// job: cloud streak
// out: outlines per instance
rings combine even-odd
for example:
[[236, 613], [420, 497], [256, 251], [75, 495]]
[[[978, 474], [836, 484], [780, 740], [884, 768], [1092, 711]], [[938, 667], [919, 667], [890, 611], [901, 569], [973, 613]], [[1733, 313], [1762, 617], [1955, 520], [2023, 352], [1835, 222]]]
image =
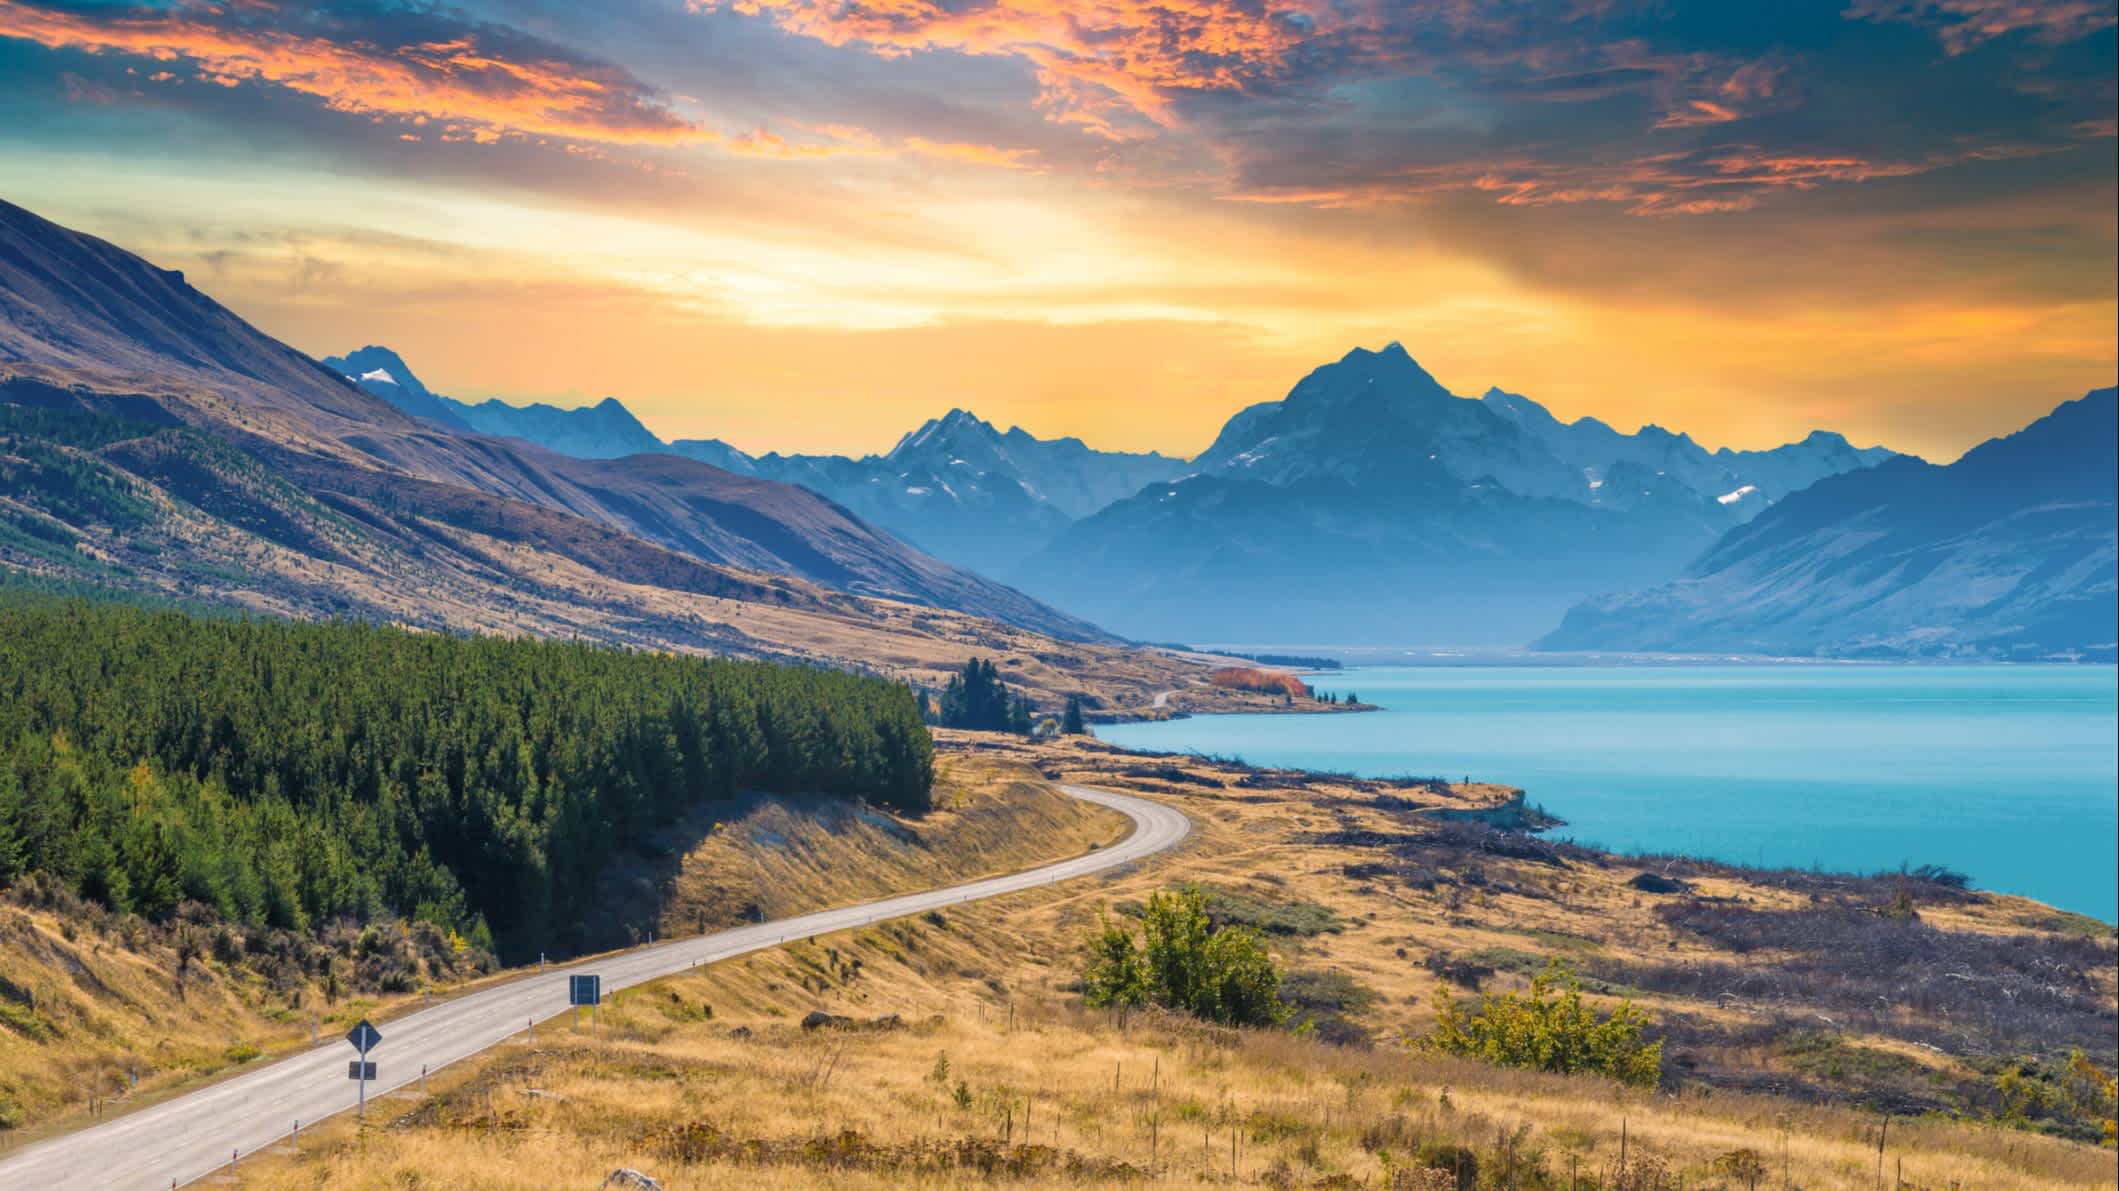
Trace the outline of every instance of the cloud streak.
[[518, 35], [429, 15], [406, 15], [395, 21], [320, 21], [284, 28], [290, 14], [270, 5], [183, 5], [173, 9], [60, 10], [13, 0], [0, 0], [0, 35], [58, 50], [137, 57], [171, 67], [184, 66], [199, 80], [230, 87], [255, 82], [313, 98], [335, 111], [465, 132], [474, 139], [525, 136], [620, 144], [670, 144], [701, 139], [708, 134], [675, 114], [638, 81], [614, 66], [576, 61]]
[[1911, 25], [1931, 30], [1950, 55], [1964, 54], [1991, 41], [2018, 35], [2043, 45], [2064, 44], [2119, 24], [2119, 10], [2105, 0], [1853, 0], [1846, 12], [1851, 19]]
[[768, 18], [788, 32], [838, 46], [855, 45], [888, 57], [935, 50], [1019, 58], [1032, 68], [1039, 90], [1038, 104], [1050, 119], [1112, 142], [1138, 139], [1179, 122], [1172, 98], [1182, 92], [1248, 90], [1292, 70], [1299, 51], [1329, 43], [1355, 44], [1374, 27], [1374, 16], [1357, 6], [1311, 3], [1279, 7], [1237, 0], [1100, 0], [1078, 5], [1056, 0], [976, 0], [968, 4], [945, 4], [935, 0], [871, 0], [865, 4], [833, 0], [689, 0], [694, 11], [728, 10]]

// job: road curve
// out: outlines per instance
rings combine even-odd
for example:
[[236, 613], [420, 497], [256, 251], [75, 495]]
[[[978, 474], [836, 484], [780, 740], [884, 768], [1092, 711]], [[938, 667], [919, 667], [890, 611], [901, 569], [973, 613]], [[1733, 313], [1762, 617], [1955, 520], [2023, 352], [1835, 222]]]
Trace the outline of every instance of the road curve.
[[[371, 1098], [418, 1081], [422, 1066], [434, 1071], [523, 1033], [530, 1020], [541, 1022], [566, 1012], [568, 972], [597, 972], [606, 993], [785, 942], [1075, 878], [1130, 863], [1174, 846], [1188, 835], [1191, 823], [1174, 808], [1142, 799], [1078, 786], [1061, 786], [1069, 795], [1119, 811], [1134, 820], [1134, 831], [1116, 845], [1023, 872], [679, 940], [583, 961], [460, 996], [381, 1024], [384, 1041], [371, 1053], [379, 1077], [367, 1089]], [[0, 1161], [0, 1187], [161, 1189], [188, 1183], [227, 1167], [233, 1154], [247, 1155], [287, 1137], [298, 1121], [304, 1126], [355, 1107], [356, 1086], [346, 1077], [353, 1050], [340, 1039], [330, 1038], [309, 1049], [195, 1091], [26, 1148]]]

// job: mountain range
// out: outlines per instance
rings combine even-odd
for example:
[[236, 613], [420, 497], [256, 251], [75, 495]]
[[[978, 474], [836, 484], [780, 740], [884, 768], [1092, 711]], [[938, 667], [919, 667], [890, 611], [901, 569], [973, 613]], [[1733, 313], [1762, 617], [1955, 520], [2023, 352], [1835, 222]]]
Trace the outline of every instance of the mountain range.
[[1869, 466], [1892, 453], [1823, 433], [1766, 452], [1709, 452], [1688, 438], [1650, 427], [1628, 436], [1590, 418], [1563, 424], [1530, 399], [1492, 389], [1482, 399], [1453, 396], [1395, 342], [1380, 351], [1357, 349], [1305, 376], [1283, 399], [1251, 406], [1232, 417], [1186, 478], [1148, 488], [1070, 527], [1010, 577], [1027, 589], [1126, 633], [1155, 637], [1187, 632], [1191, 639], [1339, 644], [1519, 645], [1550, 629], [1568, 607], [1591, 595], [1659, 583], [1781, 494], [1835, 472]]
[[2115, 476], [2119, 476], [2119, 391], [2107, 387], [2070, 402], [2015, 434], [1988, 441], [1946, 467], [1907, 457], [1817, 482], [1725, 536], [1674, 580], [1637, 594], [1593, 600], [1572, 610], [1541, 646], [1569, 650], [1721, 652], [1799, 656], [2114, 660], [2119, 651], [2119, 502], [2115, 502]]
[[1332, 644], [1540, 645], [1546, 648], [1878, 656], [2109, 657], [2113, 651], [2112, 392], [2103, 389], [1944, 468], [1820, 431], [1770, 451], [1712, 450], [1654, 425], [1629, 434], [1589, 417], [1566, 423], [1529, 398], [1492, 387], [1476, 399], [1452, 394], [1396, 343], [1317, 367], [1281, 398], [1239, 410], [1197, 459], [1093, 450], [1077, 439], [1044, 440], [953, 408], [874, 456], [751, 455], [713, 438], [664, 443], [613, 397], [581, 409], [458, 401], [430, 391], [400, 356], [377, 345], [317, 363], [264, 335], [169, 271], [0, 202], [0, 565], [298, 614], [351, 615], [441, 627], [595, 635], [639, 643], [802, 654], [800, 641], [931, 630], [961, 645], [1007, 632], [1115, 646], [1107, 628], [1141, 638]]
[[675, 454], [733, 472], [803, 486], [923, 549], [983, 574], [1004, 575], [1069, 524], [1151, 483], [1184, 473], [1186, 461], [1155, 454], [1094, 451], [1077, 438], [1040, 439], [1017, 427], [1004, 432], [965, 410], [955, 409], [907, 434], [887, 453], [862, 457], [774, 453], [754, 457], [718, 439], [661, 441], [614, 398], [571, 411], [542, 404], [515, 406], [493, 399], [474, 405], [433, 394], [394, 351], [370, 346], [321, 362], [402, 411], [446, 428], [517, 438], [566, 454], [599, 459], [641, 454]]
[[1239, 410], [1196, 460], [1094, 451], [1075, 439], [1044, 441], [955, 409], [906, 435], [887, 453], [863, 457], [747, 454], [715, 439], [663, 444], [613, 400], [576, 412], [436, 400], [396, 357], [376, 347], [327, 363], [433, 422], [486, 410], [482, 428], [585, 454], [685, 454], [734, 471], [800, 485], [909, 540], [1124, 634], [1161, 639], [1511, 647], [1535, 639], [1542, 649], [1845, 656], [2102, 657], [2111, 653], [2111, 456], [2108, 391], [2061, 408], [2049, 419], [1942, 468], [1821, 430], [1773, 450], [1713, 450], [1653, 424], [1627, 434], [1591, 417], [1564, 422], [1532, 399], [1494, 387], [1475, 399], [1453, 395], [1395, 343], [1314, 369], [1283, 398]]
[[449, 430], [518, 438], [557, 452], [579, 458], [606, 459], [662, 450], [664, 444], [613, 397], [593, 405], [572, 410], [538, 402], [520, 407], [494, 399], [472, 404], [432, 393], [393, 350], [370, 345], [341, 357], [326, 357], [322, 363], [403, 412]]
[[[869, 625], [918, 621], [901, 603], [974, 616], [1025, 630], [1074, 641], [1111, 641], [1101, 630], [989, 579], [921, 552], [806, 489], [665, 454], [620, 462], [583, 458], [474, 429], [495, 403], [467, 407], [427, 393], [395, 357], [358, 360], [359, 384], [266, 336], [168, 270], [4, 202], [0, 206], [0, 553], [12, 567], [300, 614], [353, 615], [429, 626], [592, 635], [643, 643], [706, 643], [738, 652], [771, 652], [786, 623], [760, 623], [765, 610]], [[385, 384], [405, 389], [417, 416], [371, 393]]]
[[[477, 428], [596, 458], [632, 453], [681, 454], [725, 469], [803, 486], [939, 556], [1005, 580], [1127, 634], [1158, 638], [1315, 641], [1324, 623], [1335, 641], [1518, 644], [1550, 628], [1569, 605], [1592, 594], [1661, 582], [1730, 527], [1817, 479], [1891, 456], [1822, 431], [1772, 451], [1713, 451], [1653, 425], [1629, 436], [1591, 418], [1564, 424], [1531, 399], [1494, 389], [1475, 401], [1452, 396], [1395, 343], [1378, 352], [1360, 350], [1307, 376], [1286, 398], [1239, 411], [1197, 460], [1093, 450], [1077, 439], [1042, 440], [1017, 427], [1004, 432], [962, 408], [927, 422], [881, 455], [747, 454], [715, 438], [662, 443], [613, 400], [575, 411], [436, 399], [396, 355], [376, 346], [324, 362], [416, 417], [464, 419], [485, 410]], [[1338, 593], [1315, 600], [1283, 589], [1282, 577], [1331, 573]], [[1435, 579], [1473, 565], [1477, 584]]]

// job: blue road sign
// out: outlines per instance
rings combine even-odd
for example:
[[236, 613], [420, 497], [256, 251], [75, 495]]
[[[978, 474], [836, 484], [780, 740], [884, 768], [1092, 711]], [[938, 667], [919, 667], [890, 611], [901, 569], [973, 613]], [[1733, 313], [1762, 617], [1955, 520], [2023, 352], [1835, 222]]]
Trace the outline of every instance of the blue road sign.
[[569, 977], [570, 1006], [596, 1006], [600, 1000], [600, 975], [573, 975]]
[[364, 1055], [380, 1043], [382, 1035], [367, 1019], [362, 1019], [346, 1034], [346, 1040], [357, 1050]]
[[372, 1061], [349, 1061], [348, 1079], [366, 1081], [376, 1079], [376, 1063]]

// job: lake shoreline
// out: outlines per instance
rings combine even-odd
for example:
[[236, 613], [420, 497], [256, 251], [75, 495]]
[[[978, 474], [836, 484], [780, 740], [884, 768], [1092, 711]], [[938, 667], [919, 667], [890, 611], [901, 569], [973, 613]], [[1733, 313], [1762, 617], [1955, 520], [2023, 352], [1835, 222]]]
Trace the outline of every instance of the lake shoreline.
[[1373, 777], [1440, 771], [1524, 789], [1542, 810], [1568, 821], [1566, 835], [1616, 855], [1704, 857], [1764, 870], [1796, 869], [1871, 874], [1935, 865], [1968, 874], [1982, 891], [2022, 896], [2107, 923], [2119, 918], [2112, 896], [2119, 855], [2104, 824], [2113, 820], [2113, 672], [2083, 665], [1573, 667], [1377, 667], [1316, 676], [1321, 689], [1356, 687], [1378, 713], [1291, 723], [1287, 717], [1211, 714], [1157, 724], [1097, 725], [1099, 737], [1128, 749], [1236, 757], [1261, 766]]

